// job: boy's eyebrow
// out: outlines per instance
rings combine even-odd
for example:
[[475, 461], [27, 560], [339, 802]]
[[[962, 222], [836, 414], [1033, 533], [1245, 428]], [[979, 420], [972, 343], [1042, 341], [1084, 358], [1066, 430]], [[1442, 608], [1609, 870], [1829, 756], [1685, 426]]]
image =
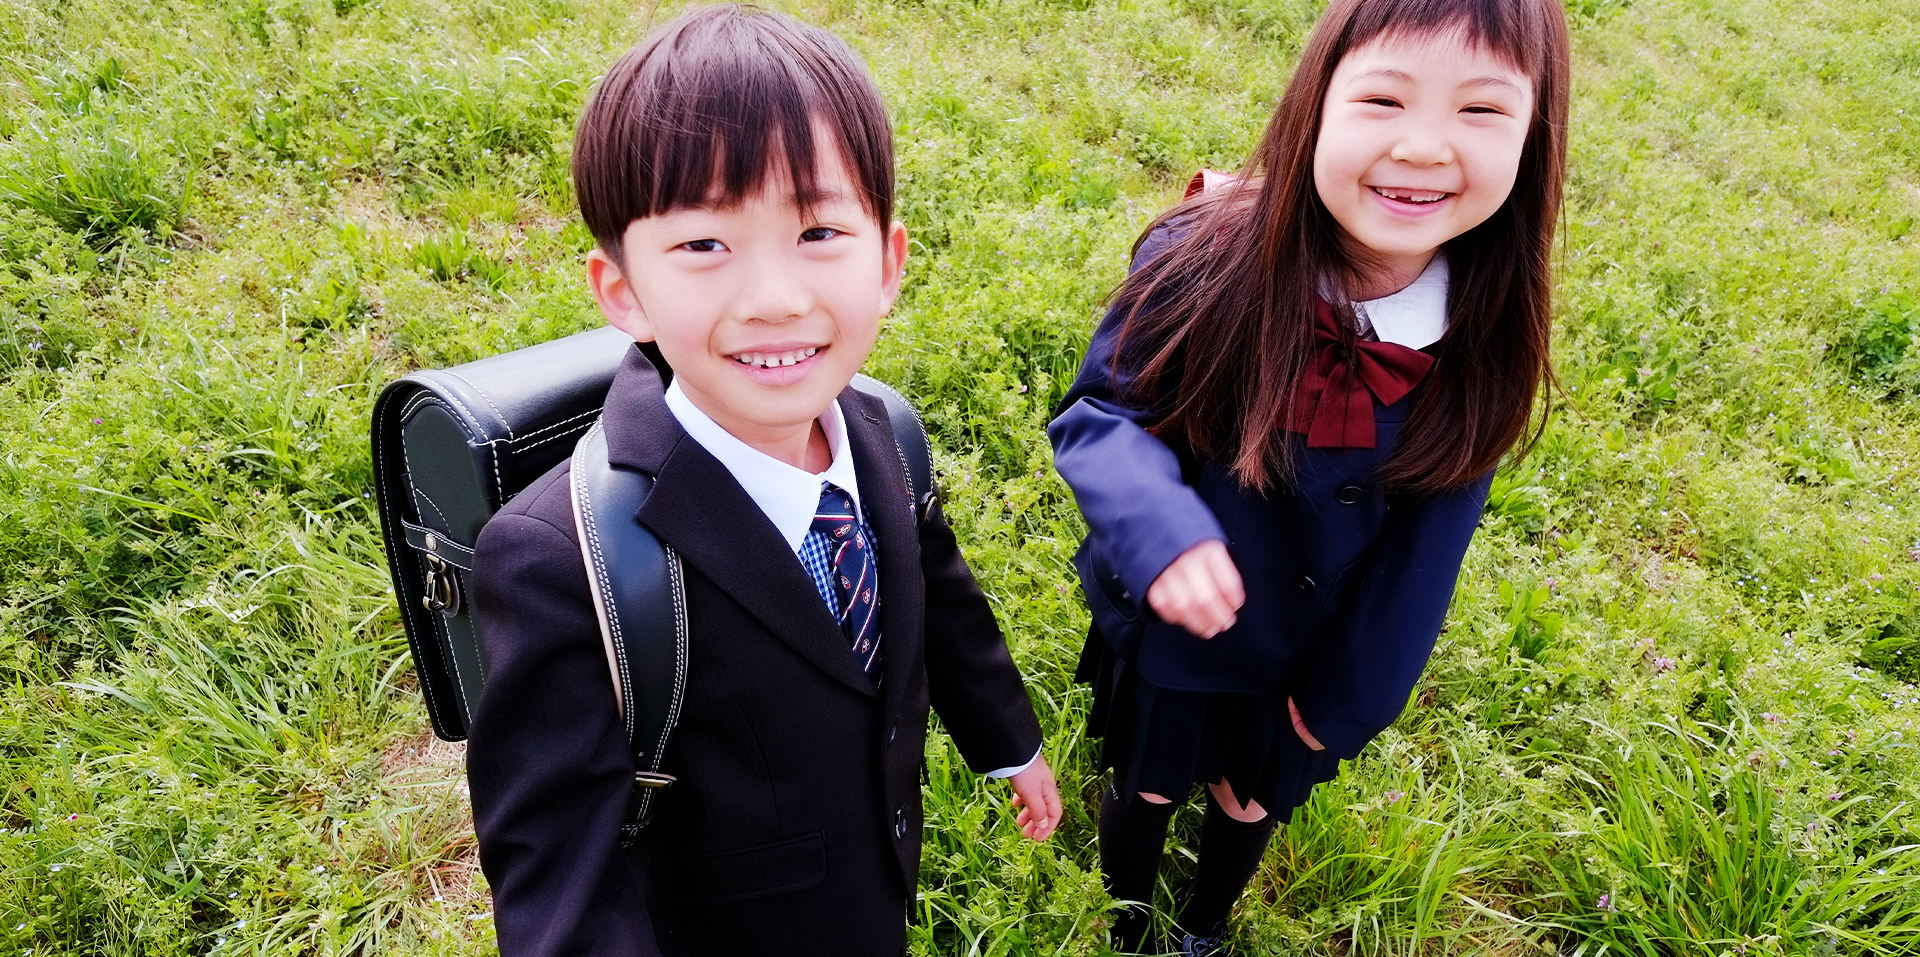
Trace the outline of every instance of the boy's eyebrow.
[[[860, 204], [859, 198], [843, 190], [834, 189], [808, 191], [804, 194], [798, 191], [788, 193], [784, 200], [792, 205], [804, 207], [838, 203]], [[710, 195], [698, 204], [690, 204], [688, 208], [704, 211], [719, 211], [731, 208], [741, 204], [745, 198], [728, 199], [715, 195]]]

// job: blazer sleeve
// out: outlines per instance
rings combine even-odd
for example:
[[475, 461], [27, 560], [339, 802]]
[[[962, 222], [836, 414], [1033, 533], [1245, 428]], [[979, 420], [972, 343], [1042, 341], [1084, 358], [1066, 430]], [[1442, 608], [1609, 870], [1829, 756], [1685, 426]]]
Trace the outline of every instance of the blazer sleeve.
[[[1055, 468], [1072, 489], [1089, 531], [1089, 543], [1123, 584], [1128, 600], [1143, 608], [1147, 588], [1182, 553], [1206, 540], [1228, 540], [1213, 512], [1186, 481], [1177, 454], [1147, 430], [1158, 415], [1125, 402], [1133, 378], [1123, 363], [1117, 370], [1114, 361], [1124, 316], [1118, 308], [1108, 311], [1092, 339], [1080, 371], [1047, 431], [1055, 452]], [[1134, 270], [1152, 258], [1167, 240], [1158, 232], [1143, 242], [1134, 260]]]
[[956, 539], [936, 499], [920, 526], [921, 563], [926, 582], [925, 649], [929, 699], [971, 769], [980, 773], [1027, 764], [1039, 753], [1043, 739], [1030, 699], [989, 604], [961, 554]]
[[1471, 485], [1435, 496], [1403, 497], [1391, 503], [1385, 527], [1372, 546], [1335, 627], [1301, 675], [1292, 694], [1306, 727], [1328, 750], [1347, 760], [1356, 757], [1365, 744], [1399, 717], [1430, 656], [1452, 598], [1463, 559], [1484, 507], [1493, 474], [1489, 473]]
[[474, 709], [468, 751], [468, 771], [481, 864], [491, 886], [499, 951], [505, 957], [546, 957], [552, 955], [657, 955], [641, 889], [618, 839], [635, 766], [619, 714], [582, 561], [572, 531], [528, 515], [502, 513], [486, 526], [478, 542], [474, 580], [481, 640], [488, 667], [486, 686]]

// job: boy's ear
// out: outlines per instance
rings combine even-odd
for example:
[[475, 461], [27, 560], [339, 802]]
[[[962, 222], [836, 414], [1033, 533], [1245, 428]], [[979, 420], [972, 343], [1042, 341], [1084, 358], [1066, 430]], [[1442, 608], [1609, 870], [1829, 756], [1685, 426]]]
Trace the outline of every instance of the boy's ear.
[[890, 226], [884, 239], [882, 286], [882, 314], [890, 311], [901, 290], [905, 260], [908, 253], [908, 235], [903, 223], [895, 220]]
[[635, 290], [627, 280], [619, 263], [601, 248], [596, 247], [588, 253], [586, 263], [589, 283], [596, 302], [609, 324], [621, 330], [639, 342], [652, 341], [655, 337]]

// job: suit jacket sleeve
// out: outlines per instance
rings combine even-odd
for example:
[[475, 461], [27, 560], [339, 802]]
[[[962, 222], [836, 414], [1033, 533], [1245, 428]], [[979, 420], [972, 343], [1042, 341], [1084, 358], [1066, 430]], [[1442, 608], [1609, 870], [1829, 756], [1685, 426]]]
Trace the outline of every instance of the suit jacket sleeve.
[[481, 863], [492, 889], [499, 950], [505, 957], [657, 954], [643, 899], [618, 837], [634, 769], [574, 532], [527, 515], [501, 514], [488, 524], [479, 539], [474, 578], [482, 641], [488, 664], [487, 684], [474, 710], [468, 753], [468, 771]]
[[[1117, 308], [1105, 316], [1089, 346], [1078, 377], [1062, 401], [1061, 412], [1048, 427], [1057, 470], [1073, 490], [1080, 510], [1089, 528], [1089, 544], [1119, 577], [1130, 601], [1142, 608], [1148, 587], [1182, 553], [1206, 540], [1227, 540], [1217, 518], [1184, 478], [1177, 454], [1147, 430], [1158, 415], [1124, 402], [1133, 378], [1124, 364], [1116, 370], [1114, 360], [1124, 316]], [[1152, 258], [1167, 240], [1158, 232], [1143, 242], [1134, 260], [1134, 269]]]
[[961, 555], [955, 536], [936, 500], [920, 527], [921, 563], [926, 582], [925, 649], [929, 699], [970, 768], [979, 773], [1026, 764], [1038, 753], [1043, 740], [1032, 705], [988, 602]]
[[1478, 523], [1491, 483], [1491, 473], [1469, 486], [1434, 496], [1402, 497], [1389, 508], [1387, 522], [1364, 561], [1361, 579], [1354, 584], [1337, 623], [1295, 685], [1294, 701], [1309, 732], [1329, 750], [1343, 758], [1353, 759], [1367, 742], [1397, 719], [1426, 665], [1451, 601], [1464, 554]]

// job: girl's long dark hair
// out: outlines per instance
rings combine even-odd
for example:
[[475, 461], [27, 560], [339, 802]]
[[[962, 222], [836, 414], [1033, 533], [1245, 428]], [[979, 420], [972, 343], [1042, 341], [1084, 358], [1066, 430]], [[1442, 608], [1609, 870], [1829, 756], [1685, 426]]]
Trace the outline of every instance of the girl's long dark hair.
[[1333, 0], [1308, 40], [1301, 62], [1241, 179], [1162, 215], [1148, 233], [1174, 220], [1178, 237], [1121, 285], [1113, 299], [1126, 316], [1116, 355], [1139, 360], [1134, 398], [1166, 412], [1154, 430], [1162, 439], [1205, 457], [1220, 456], [1243, 487], [1261, 493], [1293, 476], [1296, 452], [1283, 428], [1314, 342], [1315, 308], [1322, 288], [1351, 289], [1361, 266], [1342, 247], [1340, 230], [1314, 189], [1313, 156], [1333, 70], [1348, 52], [1384, 35], [1418, 37], [1455, 31], [1524, 71], [1535, 83], [1535, 105], [1512, 194], [1489, 219], [1445, 245], [1449, 268], [1448, 328], [1410, 420], [1379, 478], [1390, 488], [1423, 494], [1464, 486], [1495, 466], [1528, 432], [1536, 393], [1550, 379], [1551, 249], [1564, 183], [1569, 75], [1568, 31], [1558, 0]]

